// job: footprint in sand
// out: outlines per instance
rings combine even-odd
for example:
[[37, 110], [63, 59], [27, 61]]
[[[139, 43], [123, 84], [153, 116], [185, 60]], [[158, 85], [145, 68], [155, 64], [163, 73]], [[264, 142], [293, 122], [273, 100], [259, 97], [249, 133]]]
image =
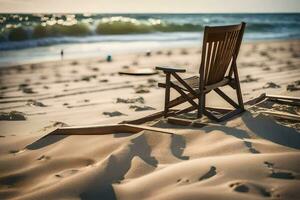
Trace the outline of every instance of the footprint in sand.
[[253, 147], [251, 142], [245, 141], [244, 142], [244, 143], [248, 148], [250, 152], [255, 154], [260, 153], [259, 151], [254, 148]]
[[215, 166], [211, 166], [210, 170], [205, 174], [199, 178], [199, 181], [201, 181], [212, 177], [216, 175], [216, 167]]
[[80, 170], [74, 169], [69, 169], [71, 170], [66, 170], [58, 174], [56, 174], [54, 175], [58, 178], [64, 178], [75, 174]]
[[52, 159], [50, 158], [52, 157], [43, 155], [41, 156], [36, 160], [47, 160]]
[[252, 183], [243, 183], [235, 182], [237, 183], [232, 183], [229, 185], [235, 192], [246, 193], [256, 194], [262, 196], [267, 197], [271, 197], [272, 195], [270, 191], [269, 191], [265, 188], [259, 185]]
[[264, 162], [264, 163], [267, 167], [268, 168], [269, 168], [271, 172], [269, 176], [272, 178], [283, 179], [294, 179], [296, 178], [293, 172], [287, 170], [277, 169], [279, 168], [274, 168], [274, 164], [267, 161]]
[[9, 153], [14, 154], [19, 154], [25, 152], [25, 149], [20, 150], [16, 149], [12, 150], [10, 150]]
[[191, 181], [188, 179], [178, 179], [177, 181], [178, 185], [179, 183], [180, 185], [189, 183]]

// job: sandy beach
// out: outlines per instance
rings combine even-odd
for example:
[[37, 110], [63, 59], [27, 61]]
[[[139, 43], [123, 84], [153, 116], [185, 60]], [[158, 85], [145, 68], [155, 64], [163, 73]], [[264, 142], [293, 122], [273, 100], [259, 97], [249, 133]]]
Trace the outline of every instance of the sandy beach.
[[[105, 57], [19, 65], [0, 69], [0, 199], [100, 199], [177, 199], [289, 199], [293, 200], [300, 199], [300, 123], [296, 120], [279, 121], [275, 118], [259, 111], [263, 110], [283, 112], [295, 116], [300, 116], [300, 104], [290, 105], [277, 103], [265, 104], [249, 109], [241, 115], [222, 123], [210, 123], [205, 127], [185, 126], [171, 123], [162, 118], [152, 121], [146, 125], [167, 130], [170, 134], [157, 131], [146, 130], [133, 134], [123, 133], [84, 135], [52, 135], [41, 138], [59, 127], [98, 125], [115, 124], [144, 117], [163, 110], [164, 102], [164, 89], [156, 87], [158, 82], [164, 82], [165, 78], [163, 73], [147, 76], [139, 76], [119, 75], [120, 71], [132, 68], [153, 68], [157, 66], [177, 66], [187, 69], [186, 77], [198, 74], [201, 52], [200, 48], [175, 48], [137, 53], [112, 56], [112, 62], [107, 62]], [[238, 59], [238, 67], [244, 103], [264, 93], [268, 94], [300, 97], [300, 40], [282, 40], [280, 41], [264, 41], [244, 42]], [[209, 94], [207, 105], [228, 106], [214, 94]], [[229, 88], [224, 88], [227, 93], [234, 96], [234, 91]]]

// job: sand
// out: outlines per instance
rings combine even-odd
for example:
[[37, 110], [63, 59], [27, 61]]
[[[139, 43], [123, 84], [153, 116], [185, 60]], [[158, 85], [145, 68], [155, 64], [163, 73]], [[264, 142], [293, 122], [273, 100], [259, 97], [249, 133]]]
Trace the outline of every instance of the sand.
[[[178, 125], [161, 118], [157, 119], [146, 124], [158, 128], [158, 130], [147, 130], [135, 133], [120, 132], [111, 134], [77, 135], [51, 135], [41, 138], [59, 127], [114, 124], [147, 116], [163, 110], [164, 90], [157, 87], [157, 83], [165, 81], [162, 73], [149, 76], [136, 76], [120, 75], [118, 72], [131, 67], [142, 68], [153, 67], [162, 65], [181, 66], [188, 70], [183, 76], [187, 77], [197, 74], [201, 50], [197, 48], [180, 48], [176, 49], [166, 49], [136, 54], [112, 56], [112, 62], [107, 62], [105, 58], [99, 58], [30, 64], [0, 69], [1, 96], [0, 101], [0, 199], [231, 199], [300, 199], [300, 132], [300, 123], [296, 120], [280, 120], [265, 113], [275, 111], [296, 116], [300, 115], [300, 104], [291, 105], [285, 102], [265, 102], [250, 108], [243, 114], [224, 123], [210, 123], [203, 127]], [[238, 65], [244, 101], [248, 101], [264, 93], [300, 97], [300, 40], [288, 41], [264, 41], [244, 43], [238, 59]], [[216, 106], [228, 106], [213, 94], [208, 96], [208, 104]], [[234, 94], [232, 90], [226, 89], [230, 96]], [[167, 132], [159, 131], [160, 127]]]

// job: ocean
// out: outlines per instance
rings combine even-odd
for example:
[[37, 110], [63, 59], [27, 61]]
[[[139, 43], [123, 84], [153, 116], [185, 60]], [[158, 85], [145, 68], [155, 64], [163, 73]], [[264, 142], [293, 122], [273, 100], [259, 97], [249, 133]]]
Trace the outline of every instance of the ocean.
[[236, 24], [242, 21], [247, 23], [244, 39], [247, 41], [264, 40], [300, 39], [300, 13], [292, 14], [0, 14], [0, 66], [7, 66], [19, 64], [60, 60], [60, 53], [63, 49], [65, 59], [96, 57], [104, 57], [109, 54], [117, 54], [147, 51], [161, 48], [178, 47], [193, 47], [201, 45], [203, 31], [206, 24], [211, 26], [218, 25]]

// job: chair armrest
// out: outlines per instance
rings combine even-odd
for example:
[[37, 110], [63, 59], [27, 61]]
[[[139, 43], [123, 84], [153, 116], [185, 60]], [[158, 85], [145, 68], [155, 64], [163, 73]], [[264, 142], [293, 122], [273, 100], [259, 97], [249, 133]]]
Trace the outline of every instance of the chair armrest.
[[186, 72], [186, 70], [181, 68], [167, 67], [156, 67], [156, 70], [161, 70], [166, 73], [167, 71], [167, 73], [176, 72], [181, 73]]

